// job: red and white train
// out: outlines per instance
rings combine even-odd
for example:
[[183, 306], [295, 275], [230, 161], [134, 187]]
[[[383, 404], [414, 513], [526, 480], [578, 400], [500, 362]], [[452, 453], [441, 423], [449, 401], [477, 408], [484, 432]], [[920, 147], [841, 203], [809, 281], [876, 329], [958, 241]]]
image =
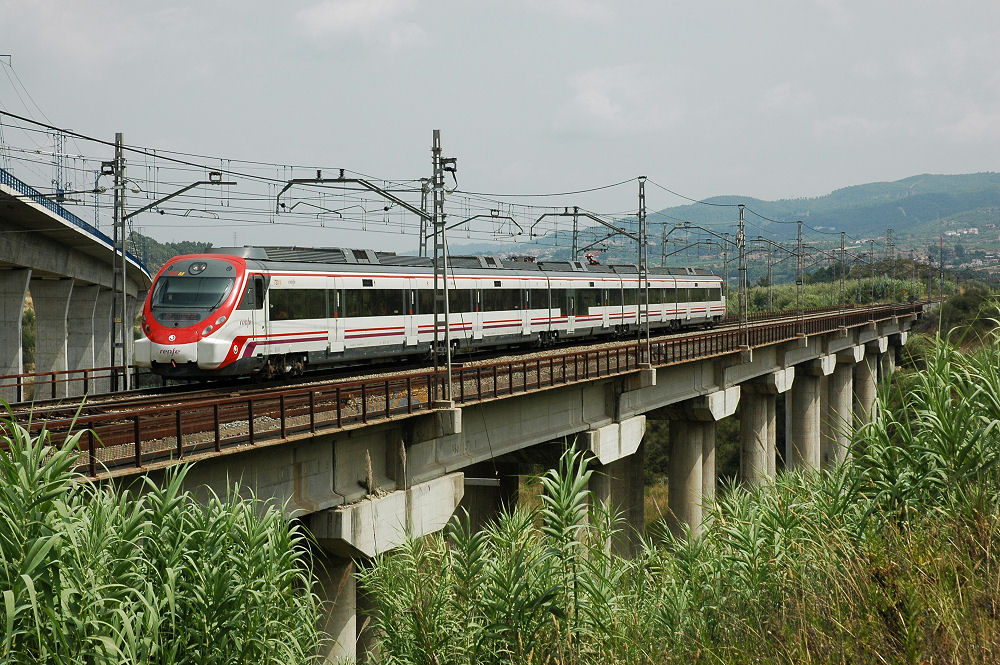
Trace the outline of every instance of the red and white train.
[[[273, 247], [218, 248], [213, 253], [173, 257], [157, 274], [143, 309], [141, 324], [144, 337], [135, 344], [135, 363], [167, 377], [199, 377], [296, 374], [310, 368], [375, 359], [430, 354], [434, 342], [433, 269], [429, 259], [368, 250]], [[545, 344], [560, 339], [624, 334], [641, 324], [638, 270], [632, 265], [591, 265], [574, 261], [531, 262], [482, 256], [450, 257], [448, 279], [451, 338], [456, 350], [526, 344]], [[721, 278], [697, 267], [652, 270], [649, 276], [649, 328], [668, 329], [717, 323], [726, 313]]]

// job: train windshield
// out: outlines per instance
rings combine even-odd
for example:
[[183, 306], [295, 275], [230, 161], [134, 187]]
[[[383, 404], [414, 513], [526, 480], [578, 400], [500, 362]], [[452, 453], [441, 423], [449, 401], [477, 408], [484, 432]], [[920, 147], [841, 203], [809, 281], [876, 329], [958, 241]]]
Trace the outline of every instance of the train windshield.
[[230, 293], [234, 285], [235, 279], [228, 277], [194, 277], [190, 276], [176, 277], [171, 276], [159, 278], [150, 303], [152, 308], [214, 309], [220, 305]]

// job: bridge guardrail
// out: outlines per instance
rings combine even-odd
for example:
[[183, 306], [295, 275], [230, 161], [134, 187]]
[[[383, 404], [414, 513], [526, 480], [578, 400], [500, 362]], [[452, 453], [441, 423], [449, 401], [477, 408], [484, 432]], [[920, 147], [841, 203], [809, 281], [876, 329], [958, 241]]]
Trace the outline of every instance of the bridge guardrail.
[[94, 381], [106, 380], [112, 385], [122, 385], [127, 372], [132, 378], [135, 386], [140, 376], [153, 376], [150, 370], [131, 365], [121, 365], [78, 369], [5, 375], [0, 375], [0, 396], [6, 391], [13, 392], [14, 400], [8, 402], [11, 406], [41, 399], [58, 399], [61, 386], [79, 386], [83, 394], [89, 394]]
[[[217, 453], [279, 443], [295, 433], [334, 431], [353, 425], [431, 410], [442, 392], [447, 377], [444, 372], [423, 371], [412, 374], [340, 384], [298, 387], [263, 394], [210, 398], [197, 404], [145, 406], [130, 412], [97, 414], [30, 424], [34, 433], [44, 428], [55, 433], [85, 430], [80, 466], [92, 477], [124, 467], [141, 468], [150, 463], [178, 460], [199, 453]], [[644, 347], [634, 343], [611, 347], [454, 369], [451, 394], [456, 404], [466, 404], [603, 377], [619, 375], [639, 369]], [[754, 324], [747, 332], [751, 348], [795, 339], [803, 329], [807, 335], [834, 331], [844, 325], [855, 326], [916, 312], [921, 302], [845, 312], [834, 310], [827, 317]], [[725, 329], [652, 342], [649, 359], [654, 366], [666, 366], [741, 352], [744, 331]]]
[[[42, 206], [76, 226], [86, 231], [114, 250], [114, 241], [108, 236], [95, 227], [64, 207], [44, 196], [37, 190], [25, 183], [9, 172], [4, 169], [0, 168], [0, 182], [12, 188], [36, 203]], [[148, 269], [140, 259], [131, 253], [126, 251], [126, 256], [148, 274]]]

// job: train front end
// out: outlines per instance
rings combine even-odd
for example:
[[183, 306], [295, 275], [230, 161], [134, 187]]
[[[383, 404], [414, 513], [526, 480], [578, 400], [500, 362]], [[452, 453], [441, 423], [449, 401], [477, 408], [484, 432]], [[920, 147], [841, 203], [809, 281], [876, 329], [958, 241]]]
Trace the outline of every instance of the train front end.
[[241, 258], [222, 255], [188, 255], [172, 258], [157, 274], [143, 308], [141, 324], [144, 337], [135, 342], [135, 364], [140, 367], [147, 367], [157, 374], [179, 378], [212, 376], [226, 373], [224, 364], [230, 356], [230, 347], [237, 322], [232, 320], [246, 281], [246, 262]]

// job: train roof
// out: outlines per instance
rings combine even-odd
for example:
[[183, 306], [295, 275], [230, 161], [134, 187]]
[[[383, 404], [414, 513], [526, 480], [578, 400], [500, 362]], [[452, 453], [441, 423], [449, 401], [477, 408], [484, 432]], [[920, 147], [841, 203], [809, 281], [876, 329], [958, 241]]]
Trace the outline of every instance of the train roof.
[[[331, 264], [360, 267], [369, 266], [381, 266], [401, 268], [433, 268], [433, 260], [428, 257], [410, 256], [368, 249], [336, 248], [311, 248], [291, 246], [246, 246], [242, 247], [209, 247], [209, 253], [235, 256], [249, 260], [265, 263], [298, 264]], [[586, 262], [565, 260], [535, 261], [533, 259], [513, 257], [505, 259], [486, 255], [448, 255], [449, 270], [460, 269], [483, 270], [505, 270], [515, 272], [533, 272], [638, 274], [638, 267], [633, 264], [594, 265]], [[653, 274], [711, 276], [715, 275], [711, 271], [694, 267], [662, 267], [649, 270]]]

